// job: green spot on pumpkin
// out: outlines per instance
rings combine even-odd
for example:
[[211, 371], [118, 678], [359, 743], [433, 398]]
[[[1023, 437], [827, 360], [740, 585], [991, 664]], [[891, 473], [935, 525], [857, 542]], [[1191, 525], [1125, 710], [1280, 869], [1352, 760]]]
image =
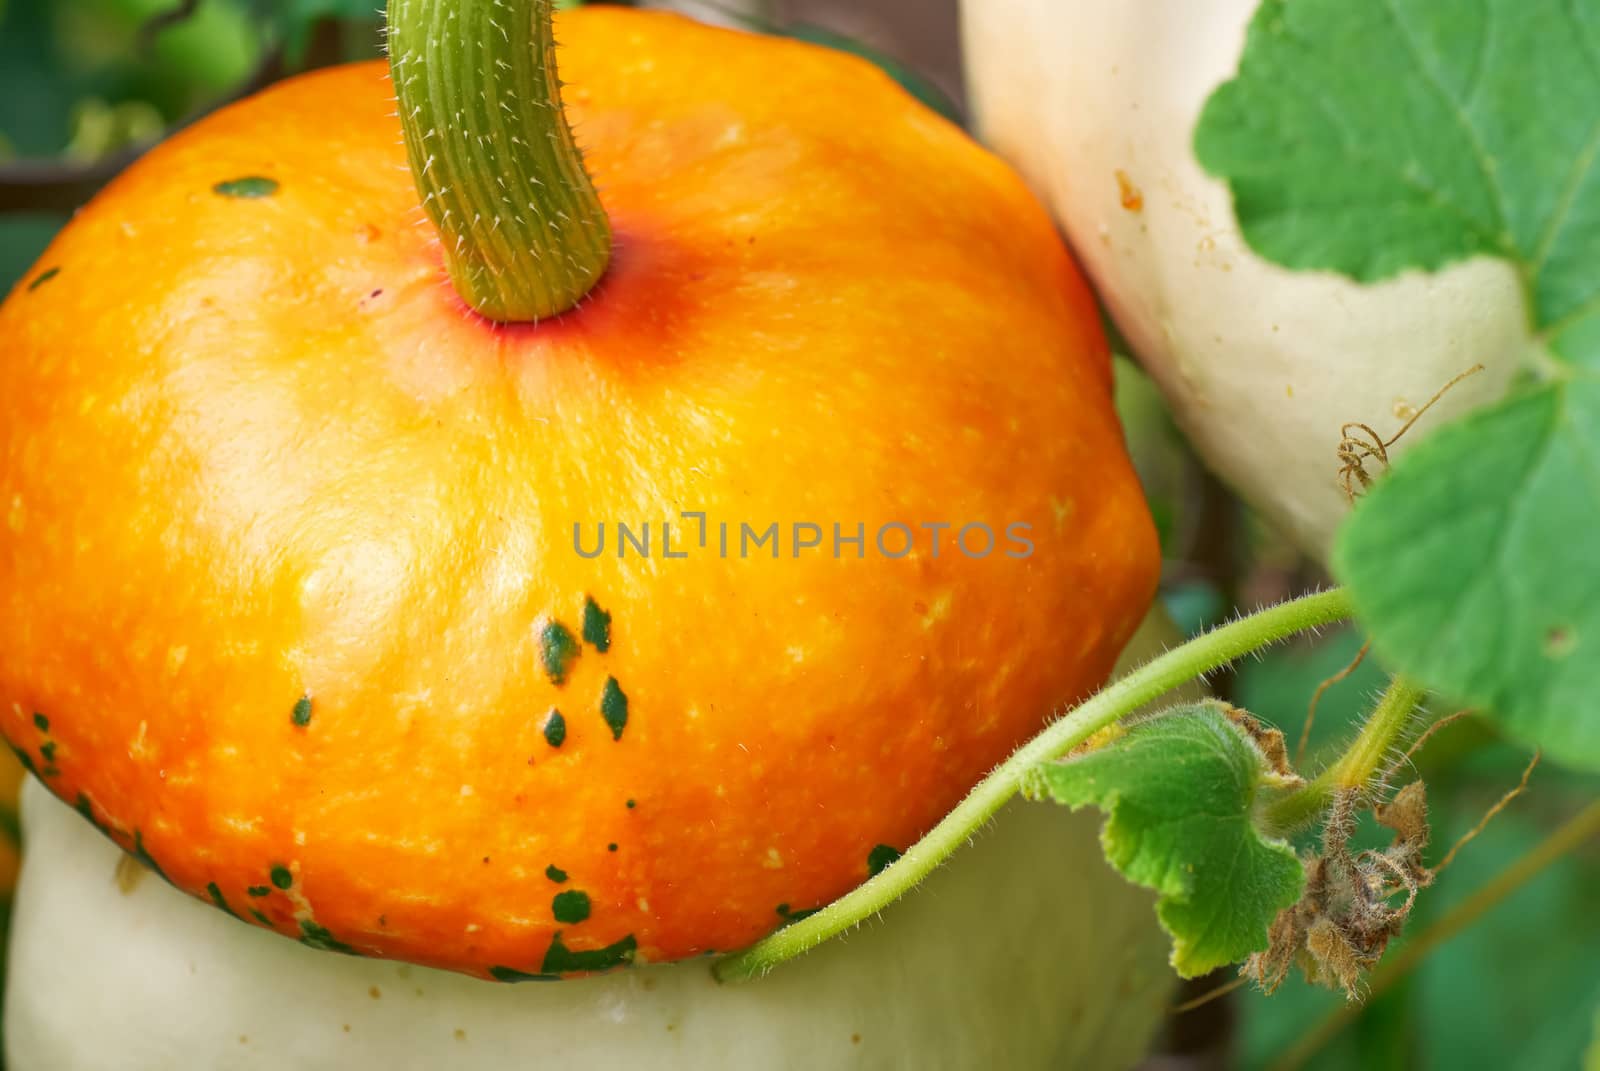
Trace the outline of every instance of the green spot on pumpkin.
[[801, 920], [817, 913], [818, 909], [812, 909], [792, 910], [788, 903], [782, 903], [777, 906], [776, 912], [780, 918], [785, 920], [785, 925]]
[[230, 916], [239, 918], [227, 902], [217, 883], [211, 882], [206, 887], [207, 891], [215, 905]]
[[628, 721], [628, 699], [614, 677], [608, 677], [604, 687], [600, 703], [602, 717], [611, 730], [615, 741], [620, 741]]
[[327, 928], [309, 919], [303, 919], [300, 923], [302, 934], [299, 940], [303, 944], [316, 949], [350, 955], [361, 955], [357, 950], [335, 938]]
[[618, 851], [619, 847], [618, 843], [612, 842], [607, 845], [607, 850], [614, 853]]
[[50, 724], [48, 717], [41, 713], [35, 712], [33, 715], [33, 721], [37, 729], [41, 732], [49, 732]]
[[262, 925], [267, 927], [272, 928], [273, 924], [266, 914], [258, 909], [251, 908], [250, 914]]
[[54, 741], [47, 741], [40, 746], [40, 754], [45, 763], [49, 764], [53, 764], [55, 760], [55, 753], [57, 745]]
[[255, 176], [249, 176], [221, 182], [213, 186], [213, 191], [222, 196], [233, 198], [253, 199], [268, 197], [276, 193], [280, 187], [278, 182], [270, 178]]
[[170, 880], [145, 847], [142, 838], [142, 832], [137, 830], [134, 833], [134, 846], [133, 855], [160, 878], [170, 884]]
[[257, 898], [261, 898], [270, 895], [271, 891], [270, 886], [260, 885], [247, 887], [247, 893], [250, 897]]
[[503, 966], [494, 966], [489, 969], [490, 976], [498, 981], [508, 983], [558, 981], [560, 977], [553, 975], [531, 973]]
[[275, 864], [270, 868], [269, 877], [272, 885], [281, 890], [287, 890], [291, 888], [294, 880], [291, 871], [285, 866], [281, 864]]
[[313, 702], [308, 694], [296, 701], [292, 709], [291, 720], [294, 725], [300, 727], [308, 726], [312, 718]]
[[545, 874], [550, 881], [557, 883], [564, 883], [568, 878], [568, 874], [553, 864], [546, 867]]
[[54, 266], [38, 274], [31, 282], [27, 289], [30, 293], [36, 290], [60, 274], [61, 268], [58, 266]]
[[566, 924], [578, 924], [588, 919], [591, 911], [591, 903], [588, 894], [580, 890], [566, 890], [556, 895], [552, 902], [552, 909], [555, 921]]
[[637, 805], [635, 799], [628, 799], [625, 804], [628, 810], [635, 809]]
[[867, 863], [870, 876], [875, 876], [899, 859], [902, 853], [897, 849], [889, 845], [879, 844], [869, 852]]
[[543, 625], [540, 631], [540, 647], [544, 671], [553, 684], [560, 686], [565, 683], [571, 664], [581, 652], [581, 646], [570, 630], [558, 621], [550, 621]]
[[37, 775], [37, 767], [29, 754], [20, 748], [11, 744], [11, 749], [20, 763], [27, 772]]
[[608, 652], [611, 642], [610, 633], [611, 615], [600, 608], [592, 597], [586, 597], [582, 622], [582, 635], [584, 640], [596, 648], [600, 653]]
[[87, 821], [103, 834], [116, 843], [117, 839], [102, 821], [95, 814], [92, 801], [86, 792], [79, 791], [74, 804], [75, 810]]
[[611, 945], [599, 949], [584, 951], [576, 951], [566, 948], [561, 939], [561, 933], [557, 932], [554, 936], [541, 966], [541, 974], [552, 974], [603, 971], [626, 965], [632, 961], [637, 946], [636, 937], [629, 935]]
[[564, 742], [567, 732], [567, 728], [565, 718], [559, 710], [552, 708], [544, 723], [543, 732], [548, 745], [553, 748], [560, 748]]

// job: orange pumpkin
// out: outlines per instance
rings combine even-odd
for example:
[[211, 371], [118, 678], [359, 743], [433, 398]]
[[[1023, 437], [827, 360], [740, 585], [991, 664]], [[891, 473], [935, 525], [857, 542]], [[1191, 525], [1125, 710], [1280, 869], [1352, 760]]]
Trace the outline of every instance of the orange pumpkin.
[[[514, 979], [737, 948], [848, 890], [914, 840], [1051, 713], [1100, 684], [1153, 594], [1158, 549], [1112, 410], [1109, 361], [1092, 300], [1044, 212], [1012, 172], [859, 60], [806, 45], [706, 28], [672, 16], [594, 9], [562, 17], [562, 77], [616, 237], [609, 274], [579, 309], [535, 326], [494, 325], [462, 305], [417, 203], [383, 66], [352, 66], [287, 82], [209, 119], [152, 152], [77, 216], [0, 310], [0, 727], [51, 789], [174, 884], [241, 918], [321, 946]], [[777, 522], [779, 544], [747, 545]]]

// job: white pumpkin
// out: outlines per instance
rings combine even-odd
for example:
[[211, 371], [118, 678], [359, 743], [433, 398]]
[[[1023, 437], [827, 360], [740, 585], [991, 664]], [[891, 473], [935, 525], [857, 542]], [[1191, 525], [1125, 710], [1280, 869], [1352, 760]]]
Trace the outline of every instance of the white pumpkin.
[[[705, 961], [645, 967], [584, 979], [507, 986], [424, 968], [321, 952], [238, 922], [145, 873], [126, 890], [114, 877], [125, 855], [30, 777], [22, 796], [26, 853], [16, 902], [5, 1011], [6, 1055], [10, 1071], [266, 1071], [483, 1071], [538, 1067], [646, 1068], [652, 1071], [862, 1071], [1004, 1068], [1014, 1071], [1113, 1071], [1136, 1064], [1162, 1020], [1174, 980], [1150, 895], [1123, 882], [1102, 859], [1097, 838], [1100, 815], [1014, 801], [972, 845], [881, 917], [752, 983], [719, 986]], [[1176, 637], [1168, 621], [1153, 615], [1130, 645], [1123, 662], [1144, 661]]]
[[1236, 71], [1254, 0], [964, 0], [963, 21], [972, 106], [981, 136], [1020, 170], [1052, 208], [1129, 345], [1162, 387], [1179, 423], [1206, 462], [1309, 552], [1323, 555], [1349, 506], [1338, 484], [1336, 451], [1343, 423], [1362, 420], [1387, 436], [1450, 379], [1479, 362], [1487, 371], [1457, 385], [1426, 418], [1430, 426], [1503, 394], [1529, 339], [1522, 299], [1511, 267], [1481, 259], [1432, 275], [1413, 274], [1367, 288], [1330, 275], [1290, 273], [1254, 256], [1241, 239], [1226, 186], [1202, 172], [1192, 150], [1193, 131], [1210, 91]]

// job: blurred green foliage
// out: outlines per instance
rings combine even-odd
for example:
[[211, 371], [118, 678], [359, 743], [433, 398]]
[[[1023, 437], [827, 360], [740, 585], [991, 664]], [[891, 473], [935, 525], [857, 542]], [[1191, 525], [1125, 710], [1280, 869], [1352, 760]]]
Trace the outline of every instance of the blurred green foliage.
[[[245, 0], [206, 0], [189, 16], [165, 26], [151, 21], [174, 8], [178, 0], [7, 0], [0, 8], [0, 168], [18, 159], [56, 167], [65, 175], [126, 148], [155, 141], [170, 125], [223, 96], [245, 81], [265, 56], [272, 31]], [[65, 218], [58, 214], [34, 210], [0, 215], [0, 292], [7, 290], [28, 270]]]
[[[84, 134], [86, 105], [98, 105], [102, 113], [127, 112], [126, 132], [147, 137], [244, 81], [264, 54], [266, 36], [245, 0], [205, 0], [189, 17], [158, 28], [151, 20], [172, 9], [176, 0], [10, 0], [0, 12], [0, 134], [8, 156], [53, 157], [67, 153]], [[119, 146], [83, 145], [78, 156]]]
[[[1287, 644], [1239, 667], [1235, 701], [1286, 732], [1292, 755], [1305, 722], [1310, 703], [1319, 684], [1344, 670], [1354, 659], [1363, 644], [1360, 635], [1352, 629], [1342, 628], [1323, 633], [1316, 641]], [[1319, 756], [1332, 757], [1348, 740], [1363, 713], [1372, 706], [1388, 679], [1376, 659], [1364, 659], [1343, 681], [1328, 688], [1319, 704], [1306, 751], [1307, 763], [1314, 767]]]
[[1180, 552], [1193, 518], [1188, 486], [1192, 475], [1192, 458], [1154, 382], [1130, 359], [1119, 354], [1113, 360], [1115, 402], [1130, 448], [1133, 463], [1144, 488], [1165, 558]]
[[[321, 62], [378, 55], [379, 0], [46, 0], [0, 0], [0, 171], [23, 164], [65, 184], [99, 162], [153, 143], [175, 126], [230, 98], [260, 77], [290, 73], [314, 58]], [[23, 187], [0, 217], [0, 292], [8, 290], [31, 267], [65, 217], [44, 208], [51, 198], [32, 205]], [[307, 50], [318, 27], [334, 28], [333, 55], [310, 57]]]
[[[280, 34], [287, 60], [291, 66], [298, 66], [303, 62], [310, 43], [312, 28], [325, 20], [341, 21], [362, 26], [377, 23], [385, 6], [383, 0], [280, 0], [275, 6], [277, 14], [275, 27]], [[343, 58], [363, 58], [352, 54]]]
[[39, 257], [64, 221], [61, 217], [46, 215], [24, 214], [20, 215], [0, 216], [0, 294], [8, 292], [13, 285], [24, 276]]

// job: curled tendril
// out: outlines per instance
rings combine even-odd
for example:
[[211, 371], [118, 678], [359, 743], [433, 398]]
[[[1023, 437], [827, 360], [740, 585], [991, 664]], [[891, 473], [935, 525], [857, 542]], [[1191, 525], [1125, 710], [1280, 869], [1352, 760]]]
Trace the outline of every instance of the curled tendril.
[[1341, 487], [1351, 503], [1373, 484], [1374, 475], [1367, 470], [1367, 462], [1377, 462], [1386, 473], [1390, 466], [1389, 450], [1449, 391], [1463, 380], [1484, 370], [1484, 365], [1478, 364], [1459, 374], [1439, 389], [1427, 403], [1415, 412], [1393, 436], [1385, 439], [1367, 423], [1351, 422], [1342, 425], [1336, 455], [1341, 463], [1338, 475]]

